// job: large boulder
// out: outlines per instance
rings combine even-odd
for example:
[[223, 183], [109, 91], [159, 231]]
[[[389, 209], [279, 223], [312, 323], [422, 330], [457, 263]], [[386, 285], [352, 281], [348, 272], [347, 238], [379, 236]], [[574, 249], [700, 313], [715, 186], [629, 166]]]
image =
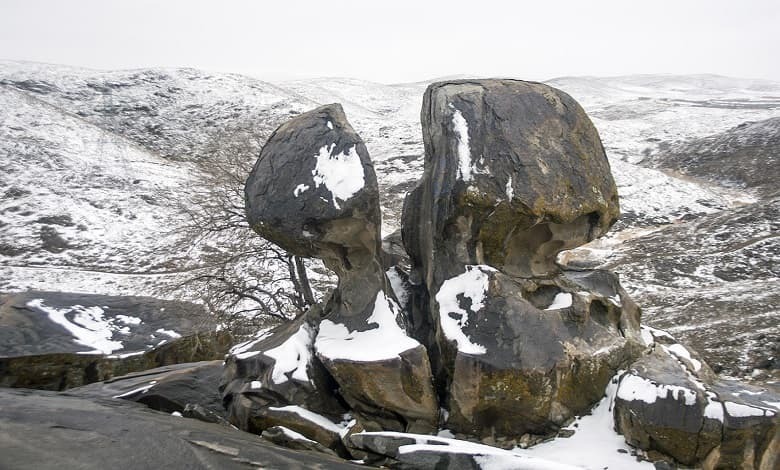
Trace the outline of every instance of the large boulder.
[[626, 367], [640, 352], [639, 310], [611, 274], [604, 272], [562, 273], [553, 260], [560, 251], [579, 246], [605, 233], [619, 215], [616, 187], [597, 132], [579, 105], [566, 94], [542, 84], [510, 80], [470, 80], [431, 84], [425, 93], [421, 117], [426, 153], [424, 176], [405, 201], [402, 232], [404, 244], [411, 257], [411, 282], [423, 286], [426, 293], [414, 288], [414, 325], [425, 325], [425, 316], [431, 316], [435, 335], [430, 345], [439, 391], [450, 413], [446, 426], [456, 432], [509, 445], [526, 433], [549, 434], [599, 400], [610, 378], [621, 368]]
[[775, 469], [780, 463], [780, 396], [776, 391], [733, 382], [719, 380], [697, 354], [691, 351], [660, 330], [645, 328], [646, 341], [651, 348], [650, 353], [638, 359], [620, 379], [614, 406], [615, 426], [626, 438], [627, 442], [643, 450], [659, 452], [686, 466], [701, 466], [705, 468], [740, 468]]
[[[301, 426], [284, 421], [286, 417], [272, 409], [285, 405], [306, 407], [306, 411], [321, 413], [333, 419], [346, 410], [333, 397], [337, 393], [368, 428], [406, 430], [434, 430], [438, 420], [438, 403], [433, 389], [431, 369], [426, 348], [407, 334], [407, 314], [398, 304], [384, 270], [380, 234], [380, 214], [376, 176], [365, 145], [349, 124], [339, 104], [321, 107], [296, 117], [279, 127], [264, 146], [246, 185], [246, 209], [249, 222], [260, 235], [298, 256], [321, 258], [338, 276], [338, 286], [327, 302], [307, 313], [305, 322], [281, 329], [248, 350], [228, 358], [224, 394], [231, 418], [238, 426], [258, 432], [270, 426], [283, 426], [333, 448], [332, 438], [318, 439]], [[304, 381], [303, 367], [282, 378], [277, 371], [279, 365], [300, 362], [305, 355], [309, 373]], [[305, 336], [305, 345], [285, 346], [291, 341]]]
[[465, 80], [435, 83], [429, 86], [424, 95], [421, 119], [425, 150], [425, 169], [421, 181], [404, 203], [403, 238], [414, 264], [429, 284], [439, 284], [453, 275], [452, 269], [467, 264], [487, 264], [507, 273], [522, 276], [545, 275], [555, 271], [554, 260], [558, 252], [579, 246], [605, 233], [619, 215], [618, 195], [608, 162], [596, 129], [579, 104], [568, 95], [544, 84], [514, 80]]
[[300, 256], [321, 258], [328, 267], [341, 274], [349, 270], [351, 265], [364, 264], [379, 252], [380, 216], [378, 186], [372, 162], [363, 142], [347, 120], [340, 104], [330, 104], [300, 115], [281, 125], [266, 142], [245, 186], [246, 212], [249, 223], [260, 235], [287, 250]]
[[216, 321], [199, 306], [184, 302], [166, 301], [145, 297], [126, 297], [30, 291], [11, 295], [0, 306], [0, 386], [61, 390], [103, 380], [133, 372], [179, 363], [220, 359], [229, 349], [233, 337], [226, 331], [217, 331]]

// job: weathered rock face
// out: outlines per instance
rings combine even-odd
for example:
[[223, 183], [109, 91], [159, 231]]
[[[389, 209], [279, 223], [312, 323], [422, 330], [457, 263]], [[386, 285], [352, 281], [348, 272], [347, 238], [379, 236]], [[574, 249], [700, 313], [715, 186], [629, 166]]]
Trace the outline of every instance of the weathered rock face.
[[426, 155], [424, 176], [405, 202], [403, 226], [404, 244], [429, 285], [439, 284], [467, 264], [487, 264], [509, 274], [524, 276], [548, 274], [555, 271], [554, 260], [558, 252], [581, 245], [603, 234], [615, 221], [619, 214], [617, 192], [598, 133], [581, 107], [565, 93], [542, 84], [512, 80], [471, 80], [435, 83], [426, 89], [421, 116]]
[[450, 414], [447, 426], [457, 433], [510, 442], [526, 433], [546, 434], [554, 431], [575, 414], [589, 409], [603, 394], [604, 387], [617, 370], [631, 362], [642, 349], [639, 340], [639, 311], [611, 274], [603, 272], [562, 273], [553, 261], [559, 251], [581, 245], [604, 233], [618, 217], [617, 191], [597, 132], [578, 104], [564, 93], [541, 84], [507, 80], [478, 80], [432, 84], [426, 92], [421, 116], [426, 149], [425, 171], [421, 181], [405, 202], [403, 240], [412, 260], [412, 280], [424, 284], [430, 308], [420, 310], [420, 316], [432, 315], [435, 332], [434, 362], [439, 392], [446, 399]]
[[631, 369], [620, 378], [614, 408], [616, 427], [626, 438], [627, 442], [641, 449], [660, 452], [685, 465], [707, 468], [745, 468], [768, 469], [777, 468], [780, 445], [780, 420], [777, 407], [780, 396], [772, 391], [734, 382], [719, 381], [706, 364], [667, 334], [659, 330], [645, 329], [646, 337], [652, 351], [632, 364]]
[[[384, 271], [381, 247], [378, 189], [373, 167], [363, 143], [347, 121], [340, 105], [328, 105], [299, 116], [278, 128], [263, 149], [246, 185], [247, 215], [252, 227], [260, 234], [296, 255], [320, 257], [339, 277], [338, 287], [324, 306], [314, 308], [301, 319], [229, 357], [222, 387], [232, 423], [256, 433], [273, 426], [284, 426], [343, 454], [343, 446], [335, 424], [348, 409], [368, 428], [423, 431], [434, 430], [438, 420], [438, 403], [433, 389], [431, 369], [426, 348], [406, 333], [407, 315], [396, 300]], [[284, 412], [287, 406], [302, 407], [302, 413]], [[305, 419], [307, 413], [316, 413], [324, 419]]]
[[183, 413], [189, 406], [193, 411], [197, 408], [200, 414], [200, 419], [215, 422], [224, 421], [225, 412], [218, 389], [219, 379], [224, 368], [222, 360], [171, 365], [129, 374], [104, 381], [67, 390], [66, 395], [71, 396], [111, 399], [118, 398], [143, 404], [155, 410], [170, 413], [176, 412]]
[[380, 216], [376, 175], [365, 145], [349, 123], [340, 104], [324, 106], [298, 116], [279, 127], [264, 146], [246, 184], [245, 191], [247, 219], [255, 231], [290, 252], [301, 256], [321, 258], [332, 269], [340, 275], [355, 265], [364, 265], [378, 254]]
[[61, 390], [103, 380], [132, 372], [173, 364], [222, 358], [231, 345], [232, 339], [229, 333], [216, 331], [216, 324], [201, 308], [193, 304], [138, 297], [119, 297], [34, 291], [10, 296], [0, 307], [0, 386]]
[[3, 468], [55, 470], [65, 468], [95, 469], [116, 468], [224, 469], [241, 470], [248, 468], [327, 469], [364, 468], [321, 453], [288, 450], [271, 444], [262, 438], [221, 425], [173, 416], [148, 409], [128, 401], [69, 396], [47, 391], [16, 389], [0, 389], [0, 460]]
[[507, 447], [553, 434], [599, 401], [629, 443], [678, 463], [714, 468], [776, 468], [779, 440], [776, 393], [719, 382], [703, 360], [657, 330], [639, 327], [640, 311], [612, 273], [602, 270], [564, 270], [554, 262], [559, 251], [577, 247], [605, 233], [619, 216], [617, 193], [598, 134], [580, 106], [566, 94], [542, 84], [507, 80], [472, 80], [432, 84], [425, 93], [422, 116], [426, 153], [424, 177], [405, 200], [401, 236], [406, 254], [395, 236], [381, 244], [377, 184], [367, 151], [337, 105], [324, 106], [283, 124], [266, 144], [246, 186], [248, 218], [256, 231], [296, 255], [321, 257], [340, 277], [331, 297], [294, 322], [236, 348], [227, 359], [221, 388], [230, 420], [238, 426], [292, 447], [334, 451], [340, 455], [409, 468], [468, 468], [494, 464], [508, 468], [549, 468], [554, 464], [490, 447], [413, 433], [432, 433], [440, 426], [466, 439]]

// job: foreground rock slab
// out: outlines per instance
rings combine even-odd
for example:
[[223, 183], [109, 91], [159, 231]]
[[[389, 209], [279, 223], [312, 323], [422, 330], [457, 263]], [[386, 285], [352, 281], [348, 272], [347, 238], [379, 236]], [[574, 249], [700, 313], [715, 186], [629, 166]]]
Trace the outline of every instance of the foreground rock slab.
[[217, 385], [223, 372], [223, 360], [171, 365], [129, 374], [111, 379], [104, 382], [95, 383], [67, 390], [64, 395], [88, 398], [123, 399], [143, 404], [152, 409], [168, 413], [176, 412], [198, 414], [200, 419], [215, 421], [224, 421], [225, 412]]
[[132, 372], [173, 364], [222, 358], [231, 345], [232, 339], [230, 333], [217, 330], [215, 321], [196, 305], [183, 302], [166, 301], [145, 297], [124, 297], [32, 291], [9, 296], [0, 307], [0, 386], [61, 390], [107, 379]]
[[101, 470], [108, 468], [135, 469], [163, 468], [172, 469], [230, 469], [243, 470], [253, 468], [328, 469], [357, 468], [361, 467], [325, 455], [302, 451], [294, 451], [273, 445], [258, 436], [222, 426], [160, 413], [123, 400], [103, 400], [64, 396], [53, 392], [21, 389], [0, 390], [0, 463], [3, 469], [14, 470], [30, 469], [53, 470], [72, 468]]

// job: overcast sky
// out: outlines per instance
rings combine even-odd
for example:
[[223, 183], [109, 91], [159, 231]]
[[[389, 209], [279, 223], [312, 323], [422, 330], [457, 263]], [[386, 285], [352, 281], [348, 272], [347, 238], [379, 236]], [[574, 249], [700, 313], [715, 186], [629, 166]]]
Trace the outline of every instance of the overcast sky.
[[140, 0], [0, 0], [0, 59], [27, 60], [109, 69], [160, 66], [190, 66], [208, 70], [244, 73], [269, 80], [331, 76], [361, 78], [386, 83], [414, 81], [452, 75], [506, 76], [539, 80], [568, 75], [614, 75], [640, 73], [714, 73], [740, 77], [780, 79], [780, 0], [563, 0], [513, 1], [337, 0], [315, 1], [283, 0], [266, 1]]

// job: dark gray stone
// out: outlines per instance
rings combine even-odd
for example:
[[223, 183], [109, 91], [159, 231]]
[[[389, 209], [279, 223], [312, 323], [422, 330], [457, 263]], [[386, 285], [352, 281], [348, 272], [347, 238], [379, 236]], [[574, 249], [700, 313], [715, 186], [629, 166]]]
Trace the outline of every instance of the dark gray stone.
[[[145, 297], [126, 297], [30, 291], [25, 293], [11, 294], [0, 305], [0, 386], [62, 390], [108, 379], [121, 375], [171, 364], [219, 359], [228, 351], [233, 337], [226, 331], [216, 331], [216, 321], [197, 305], [184, 302], [166, 301]], [[90, 328], [105, 331], [103, 343], [83, 344], [74, 331], [84, 330], [85, 334], [92, 334]]]
[[155, 468], [182, 469], [241, 469], [254, 468], [335, 469], [360, 467], [320, 453], [288, 450], [271, 444], [257, 436], [219, 425], [164, 414], [124, 400], [109, 400], [68, 396], [45, 391], [0, 389], [0, 467], [10, 470], [36, 469], [55, 470], [66, 468], [93, 469], [120, 468], [129, 470]]

